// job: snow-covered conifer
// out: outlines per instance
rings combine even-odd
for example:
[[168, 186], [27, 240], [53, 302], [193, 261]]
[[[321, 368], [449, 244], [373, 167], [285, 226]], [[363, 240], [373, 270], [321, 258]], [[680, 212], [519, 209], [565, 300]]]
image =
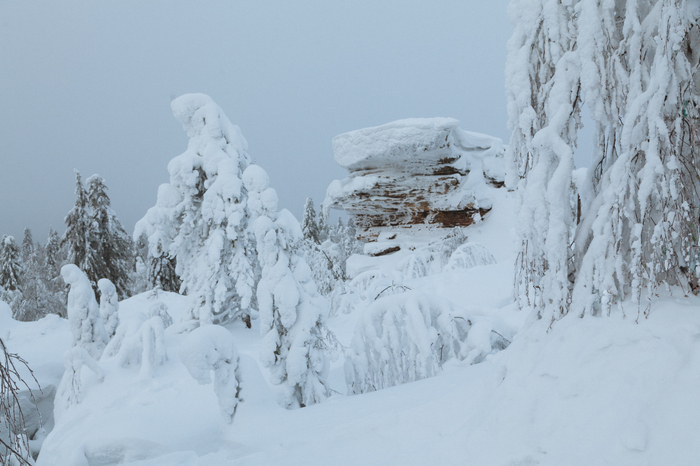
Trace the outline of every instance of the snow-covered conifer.
[[202, 326], [192, 331], [183, 341], [180, 348], [180, 359], [187, 368], [191, 376], [201, 384], [211, 384], [211, 372], [214, 372], [214, 391], [218, 399], [220, 410], [225, 423], [232, 423], [239, 401], [239, 396], [241, 381], [239, 370], [239, 356], [231, 333], [225, 328], [218, 326]]
[[59, 277], [62, 258], [61, 254], [60, 237], [56, 231], [50, 228], [45, 248], [45, 264], [49, 278], [53, 280]]
[[30, 228], [25, 228], [24, 233], [22, 244], [21, 253], [23, 262], [28, 262], [31, 256], [34, 252], [35, 247], [32, 234]]
[[37, 243], [31, 250], [27, 249], [24, 262], [22, 295], [20, 304], [15, 318], [18, 320], [29, 321], [37, 320], [51, 313], [63, 315], [65, 308], [63, 291], [56, 285], [50, 277], [51, 272], [46, 264], [45, 253], [45, 248]]
[[44, 248], [43, 269], [45, 275], [45, 279], [44, 283], [52, 302], [51, 309], [46, 313], [54, 313], [61, 316], [66, 317], [66, 301], [67, 294], [65, 285], [60, 275], [60, 269], [65, 261], [65, 251], [62, 250], [60, 244], [60, 237], [56, 231], [50, 228], [46, 244]]
[[0, 250], [0, 286], [6, 291], [21, 291], [21, 284], [23, 272], [22, 268], [20, 251], [13, 237], [5, 235], [2, 239], [2, 244]]
[[157, 257], [150, 257], [149, 261], [150, 263], [147, 270], [147, 283], [150, 288], [158, 288], [164, 291], [176, 292], [180, 292], [181, 281], [176, 272], [176, 262], [175, 258], [171, 258], [164, 254]]
[[283, 404], [287, 407], [301, 407], [320, 402], [328, 396], [326, 382], [328, 363], [322, 339], [323, 326], [327, 311], [327, 303], [318, 293], [306, 261], [296, 253], [302, 234], [300, 224], [287, 209], [277, 212], [277, 197], [275, 191], [261, 184], [258, 189], [266, 188], [263, 197], [267, 213], [259, 217], [253, 225], [257, 242], [258, 258], [262, 267], [262, 275], [257, 288], [257, 294], [260, 316], [260, 330], [262, 335], [261, 356], [263, 364], [271, 370], [273, 383], [284, 387]]
[[312, 198], [308, 197], [305, 202], [302, 218], [301, 226], [304, 239], [312, 241], [320, 245], [318, 224], [316, 218], [317, 217]]
[[115, 286], [109, 279], [103, 278], [98, 281], [98, 288], [100, 292], [100, 301], [99, 306], [101, 319], [105, 326], [105, 329], [109, 338], [113, 337], [119, 324], [119, 317], [118, 313], [119, 305], [117, 291]]
[[330, 229], [329, 220], [329, 209], [321, 202], [317, 216], [318, 236], [319, 242], [321, 244], [329, 238]]
[[105, 327], [100, 316], [100, 311], [91, 285], [86, 275], [75, 264], [67, 264], [61, 268], [61, 275], [65, 283], [71, 287], [68, 296], [67, 312], [74, 346], [79, 346], [85, 349], [93, 359], [98, 360], [109, 340]]
[[133, 267], [132, 241], [114, 212], [111, 208], [111, 202], [107, 194], [107, 188], [103, 178], [98, 175], [93, 175], [86, 180], [87, 205], [89, 209], [89, 215], [93, 229], [93, 242], [91, 246], [95, 255], [101, 259], [95, 262], [95, 267], [99, 267], [94, 276], [88, 275], [92, 283], [101, 278], [108, 278], [114, 285], [120, 298], [124, 298], [130, 296], [129, 283], [129, 274]]
[[76, 181], [76, 201], [74, 206], [65, 218], [66, 229], [61, 240], [61, 245], [67, 249], [67, 261], [75, 265], [85, 273], [94, 290], [96, 290], [96, 283], [105, 267], [103, 259], [96, 249], [98, 242], [96, 236], [96, 226], [90, 216], [88, 197], [79, 172], [75, 169]]
[[176, 259], [176, 271], [182, 281], [181, 290], [191, 298], [191, 316], [203, 322], [221, 322], [249, 313], [246, 297], [239, 294], [233, 274], [246, 264], [247, 258], [243, 239], [246, 226], [246, 192], [240, 177], [251, 162], [247, 152], [247, 144], [238, 127], [231, 124], [222, 111], [208, 96], [201, 94], [187, 94], [171, 102], [173, 111], [190, 138], [187, 150], [169, 163], [170, 183], [159, 187], [157, 203], [136, 226], [135, 238], [144, 232], [149, 236], [150, 255], [155, 258], [172, 257]]
[[[134, 258], [134, 262], [129, 279], [131, 292], [134, 294], [139, 294], [149, 289], [149, 268], [147, 264], [149, 263], [148, 252], [148, 236], [143, 232], [134, 242], [132, 252]], [[179, 289], [179, 285], [175, 291], [176, 293]]]

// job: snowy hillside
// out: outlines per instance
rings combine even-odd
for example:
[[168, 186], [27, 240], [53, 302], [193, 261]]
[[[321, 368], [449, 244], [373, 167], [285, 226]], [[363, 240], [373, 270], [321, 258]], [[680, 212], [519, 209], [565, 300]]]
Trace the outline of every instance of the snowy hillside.
[[[494, 189], [494, 210], [485, 221], [466, 230], [467, 242], [480, 244], [493, 255], [492, 263], [405, 279], [398, 268], [401, 258], [382, 263], [385, 274], [394, 267], [394, 288], [365, 306], [328, 318], [327, 324], [340, 342], [328, 378], [333, 395], [322, 403], [289, 411], [278, 404], [279, 387], [269, 383], [269, 373], [261, 362], [258, 319], [249, 330], [239, 319], [225, 326], [238, 351], [239, 400], [232, 423], [228, 422], [216, 392], [217, 371], [209, 383], [199, 383], [192, 374], [191, 320], [187, 320], [187, 299], [173, 293], [147, 292], [119, 303], [119, 319], [134, 348], [130, 357], [109, 356], [109, 347], [98, 363], [102, 373], [80, 368], [80, 397], [67, 403], [60, 389], [56, 401], [56, 424], [44, 442], [37, 465], [133, 465], [408, 464], [544, 465], [639, 464], [693, 464], [700, 455], [700, 399], [697, 395], [700, 378], [700, 299], [665, 296], [658, 300], [649, 319], [566, 317], [550, 329], [514, 306], [512, 296], [513, 270], [516, 249], [511, 237], [514, 194]], [[466, 340], [457, 338], [458, 352], [434, 366], [429, 378], [349, 396], [346, 373], [358, 356], [359, 340], [371, 315], [411, 316], [411, 300], [438, 308], [436, 317], [470, 320]], [[2, 316], [2, 340], [28, 360], [43, 387], [59, 386], [64, 365], [61, 355], [71, 344], [67, 322], [53, 315], [32, 323], [13, 322], [5, 312]], [[152, 314], [164, 322], [164, 308], [174, 323], [164, 328], [162, 357], [144, 352], [145, 339], [133, 340]], [[421, 358], [420, 333], [403, 336], [414, 342], [416, 362]], [[204, 339], [214, 341], [222, 337], [207, 334]], [[214, 367], [202, 362], [206, 374]]]

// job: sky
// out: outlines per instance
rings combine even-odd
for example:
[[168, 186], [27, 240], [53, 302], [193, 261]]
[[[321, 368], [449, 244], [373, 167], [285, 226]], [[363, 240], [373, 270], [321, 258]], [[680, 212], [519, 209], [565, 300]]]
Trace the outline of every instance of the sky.
[[75, 168], [86, 178], [96, 172], [105, 179], [115, 212], [128, 232], [155, 202], [158, 186], [168, 181], [167, 162], [187, 149], [187, 136], [172, 114], [169, 103], [180, 95], [197, 91], [211, 96], [247, 139], [251, 158], [266, 170], [283, 206], [300, 218], [305, 198], [312, 197], [318, 206], [331, 182], [347, 175], [333, 160], [331, 139], [338, 134], [403, 118], [442, 116], [459, 119], [463, 128], [508, 140], [504, 71], [507, 41], [513, 29], [507, 20], [507, 0], [351, 0], [240, 0], [212, 1], [154, 0], [61, 0], [0, 0], [0, 232], [21, 239], [24, 228], [31, 228], [35, 240], [44, 243], [50, 225], [62, 234], [64, 218], [75, 202]]

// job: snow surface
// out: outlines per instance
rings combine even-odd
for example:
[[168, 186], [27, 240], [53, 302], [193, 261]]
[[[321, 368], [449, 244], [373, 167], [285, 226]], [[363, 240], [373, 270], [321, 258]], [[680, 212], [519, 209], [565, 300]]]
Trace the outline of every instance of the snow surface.
[[[496, 262], [408, 278], [396, 268], [405, 257], [385, 256], [366, 272], [366, 287], [386, 279], [470, 316], [474, 320], [464, 348], [485, 350], [493, 330], [511, 343], [505, 350], [493, 352], [474, 365], [470, 359], [449, 358], [432, 377], [367, 393], [346, 396], [343, 356], [332, 362], [327, 382], [334, 395], [324, 402], [288, 411], [277, 404], [268, 375], [260, 360], [260, 330], [257, 318], [249, 330], [240, 320], [216, 329], [222, 335], [205, 335], [212, 346], [200, 349], [205, 360], [220, 346], [233, 359], [233, 348], [220, 329], [228, 331], [238, 352], [239, 400], [232, 424], [221, 423], [220, 401], [212, 384], [201, 385], [189, 372], [180, 355], [194, 325], [187, 318], [187, 299], [174, 293], [146, 292], [119, 303], [120, 324], [132, 335], [148, 320], [155, 303], [162, 302], [175, 322], [163, 330], [167, 359], [144, 375], [138, 365], [123, 365], [107, 352], [98, 362], [105, 375], [103, 382], [89, 369], [82, 370], [82, 401], [63, 412], [45, 441], [37, 465], [131, 465], [141, 466], [202, 465], [503, 465], [624, 465], [655, 464], [694, 465], [700, 457], [700, 396], [700, 298], [665, 294], [654, 301], [650, 318], [638, 322], [619, 313], [611, 317], [565, 317], [549, 329], [545, 322], [530, 319], [528, 310], [519, 311], [513, 303], [513, 265], [517, 249], [511, 233], [515, 196], [500, 189], [491, 215], [480, 224], [466, 229], [466, 241], [482, 245]], [[52, 315], [34, 323], [12, 321], [5, 306], [0, 304], [0, 337], [30, 362], [40, 382], [57, 385], [63, 371], [62, 353], [72, 345], [68, 322]], [[327, 324], [347, 352], [364, 310], [360, 305], [349, 313], [329, 317]], [[391, 302], [403, 299], [398, 288], [388, 297]]]

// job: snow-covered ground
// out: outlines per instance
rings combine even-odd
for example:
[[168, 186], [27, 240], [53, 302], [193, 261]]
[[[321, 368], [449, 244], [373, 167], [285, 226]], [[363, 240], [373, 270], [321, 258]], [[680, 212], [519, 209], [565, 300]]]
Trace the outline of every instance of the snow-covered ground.
[[[145, 320], [155, 301], [163, 302], [174, 322], [164, 333], [167, 361], [144, 372], [137, 361], [126, 365], [116, 357], [104, 357], [98, 362], [104, 371], [103, 380], [86, 367], [82, 369], [81, 401], [67, 408], [56, 406], [56, 425], [45, 440], [37, 464], [47, 466], [134, 464], [139, 466], [190, 465], [458, 465], [697, 465], [700, 453], [700, 298], [665, 295], [658, 298], [648, 319], [614, 317], [563, 318], [550, 329], [513, 304], [513, 266], [517, 249], [512, 240], [514, 197], [501, 189], [494, 193], [494, 207], [483, 223], [467, 228], [467, 240], [483, 245], [496, 259], [493, 264], [453, 270], [405, 280], [400, 284], [415, 293], [445, 301], [473, 321], [485, 321], [511, 344], [469, 365], [469, 358], [450, 358], [436, 376], [363, 394], [346, 396], [344, 354], [332, 363], [329, 381], [334, 395], [322, 403], [291, 411], [280, 407], [259, 358], [260, 333], [257, 319], [249, 330], [239, 320], [228, 325], [240, 355], [241, 400], [231, 425], [222, 416], [213, 384], [198, 384], [181, 360], [180, 349], [190, 330], [181, 319], [187, 315], [187, 299], [176, 294], [147, 292], [119, 303], [120, 325], [136, 327]], [[72, 345], [68, 322], [53, 316], [29, 324], [10, 320], [7, 309], [0, 307], [0, 335], [10, 348], [28, 360], [42, 386], [58, 386], [64, 369], [63, 354]], [[368, 309], [355, 308], [351, 313], [332, 316], [327, 321], [348, 356], [352, 351], [356, 325]], [[387, 271], [402, 260], [387, 255], [381, 266]]]

